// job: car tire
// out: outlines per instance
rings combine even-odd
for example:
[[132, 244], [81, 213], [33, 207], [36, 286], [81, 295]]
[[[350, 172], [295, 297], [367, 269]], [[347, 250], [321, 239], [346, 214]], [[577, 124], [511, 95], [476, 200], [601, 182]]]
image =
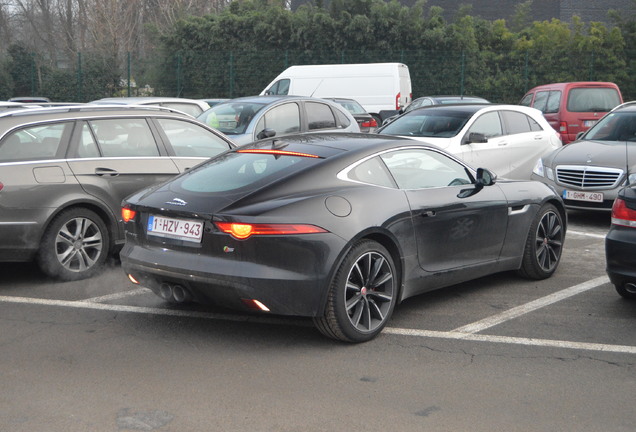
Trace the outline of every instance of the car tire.
[[386, 248], [374, 241], [362, 240], [354, 245], [338, 267], [329, 288], [325, 314], [321, 317], [315, 318], [314, 322], [319, 331], [328, 337], [347, 342], [364, 342], [372, 339], [379, 334], [386, 325], [394, 310], [399, 286], [396, 268], [391, 255]]
[[632, 284], [628, 284], [626, 283], [627, 284], [618, 285], [614, 285], [616, 290], [620, 296], [621, 296], [626, 299], [631, 300], [636, 300], [636, 285]]
[[518, 272], [523, 277], [536, 280], [544, 279], [550, 277], [556, 270], [560, 261], [563, 247], [565, 233], [562, 215], [553, 204], [546, 204], [540, 209], [531, 225], [525, 246], [521, 267]]
[[41, 244], [36, 260], [41, 270], [49, 276], [57, 279], [69, 281], [83, 279], [93, 276], [101, 270], [109, 254], [109, 235], [105, 222], [94, 212], [85, 208], [71, 208], [63, 211], [54, 218], [44, 233]]

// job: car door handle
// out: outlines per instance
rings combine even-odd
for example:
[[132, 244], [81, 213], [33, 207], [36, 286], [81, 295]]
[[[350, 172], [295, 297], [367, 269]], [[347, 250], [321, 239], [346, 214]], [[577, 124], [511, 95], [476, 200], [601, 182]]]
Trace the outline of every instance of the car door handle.
[[425, 210], [427, 211], [423, 211], [421, 215], [424, 217], [434, 217], [436, 216], [436, 212], [433, 210]]
[[507, 146], [508, 144], [508, 142], [506, 141], [501, 141], [496, 145], [501, 146]]
[[116, 176], [119, 174], [118, 171], [108, 168], [96, 168], [95, 170], [95, 174], [99, 176]]

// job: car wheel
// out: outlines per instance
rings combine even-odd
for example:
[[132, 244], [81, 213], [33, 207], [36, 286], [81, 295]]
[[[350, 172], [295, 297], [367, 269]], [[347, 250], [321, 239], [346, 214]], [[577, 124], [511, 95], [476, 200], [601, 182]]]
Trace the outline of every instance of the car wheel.
[[336, 271], [329, 289], [325, 315], [314, 320], [317, 327], [322, 333], [328, 337], [348, 342], [364, 342], [372, 339], [383, 330], [392, 314], [396, 302], [398, 282], [397, 272], [391, 255], [384, 247], [375, 241], [364, 240], [357, 243], [348, 253]]
[[626, 283], [622, 285], [615, 285], [615, 288], [619, 295], [626, 299], [632, 300], [636, 300], [636, 284], [632, 283]]
[[536, 280], [548, 278], [553, 274], [558, 266], [561, 257], [565, 233], [563, 221], [561, 215], [554, 205], [550, 204], [545, 204], [537, 214], [532, 224], [527, 238], [521, 267], [518, 272], [523, 277]]
[[57, 215], [46, 230], [36, 259], [38, 264], [44, 273], [52, 277], [63, 280], [78, 280], [92, 276], [100, 270], [105, 262], [109, 251], [109, 233], [103, 220], [93, 211], [82, 208], [75, 208], [66, 210]]

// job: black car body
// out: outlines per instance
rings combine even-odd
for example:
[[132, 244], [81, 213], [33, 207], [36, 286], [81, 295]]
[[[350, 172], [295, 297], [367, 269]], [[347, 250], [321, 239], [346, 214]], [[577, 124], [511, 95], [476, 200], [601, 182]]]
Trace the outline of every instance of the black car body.
[[[122, 266], [132, 279], [170, 301], [216, 302], [235, 309], [255, 308], [277, 314], [313, 317], [318, 328], [327, 336], [348, 341], [366, 341], [381, 331], [397, 302], [417, 294], [500, 271], [519, 270], [525, 276], [539, 279], [551, 276], [558, 264], [565, 233], [566, 215], [560, 198], [540, 182], [497, 181], [485, 170], [475, 170], [436, 147], [401, 138], [364, 134], [311, 134], [265, 140], [231, 150], [162, 185], [132, 195], [124, 203], [127, 237], [121, 254]], [[170, 230], [174, 227], [185, 229], [179, 236]]]
[[636, 186], [630, 186], [620, 190], [612, 208], [612, 223], [605, 240], [607, 273], [611, 281], [620, 295], [629, 299], [636, 299]]

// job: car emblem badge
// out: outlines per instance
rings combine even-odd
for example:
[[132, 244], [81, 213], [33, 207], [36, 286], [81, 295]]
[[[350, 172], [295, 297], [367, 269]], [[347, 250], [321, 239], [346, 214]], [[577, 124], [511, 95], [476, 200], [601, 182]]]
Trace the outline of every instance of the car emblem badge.
[[187, 203], [187, 202], [181, 199], [177, 198], [173, 198], [171, 201], [167, 201], [165, 204], [181, 206], [185, 206]]
[[588, 165], [590, 163], [592, 163], [592, 156], [593, 155], [589, 154], [587, 156], [587, 161]]

